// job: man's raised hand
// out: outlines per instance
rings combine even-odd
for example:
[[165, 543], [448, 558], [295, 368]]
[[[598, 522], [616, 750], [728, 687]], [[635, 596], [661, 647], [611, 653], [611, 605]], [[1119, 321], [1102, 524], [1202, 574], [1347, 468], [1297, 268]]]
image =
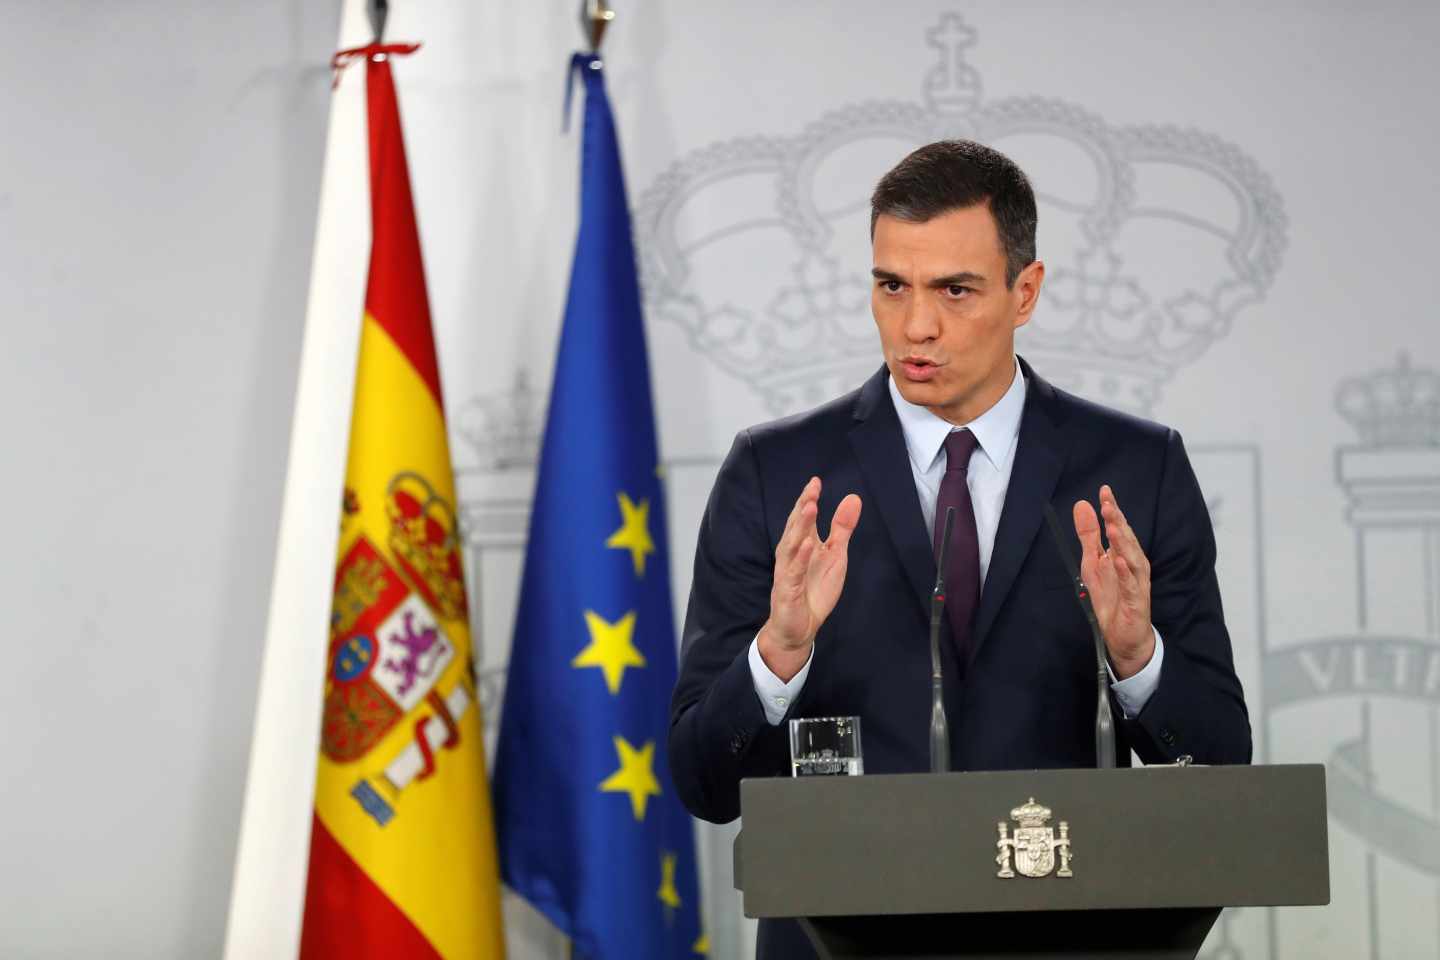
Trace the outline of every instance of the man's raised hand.
[[1081, 577], [1089, 589], [1094, 610], [1117, 678], [1123, 680], [1140, 671], [1149, 661], [1154, 651], [1154, 633], [1151, 623], [1150, 564], [1108, 485], [1100, 487], [1101, 516], [1104, 520], [1109, 550], [1102, 548], [1099, 519], [1089, 501], [1080, 500], [1073, 507], [1073, 519], [1082, 550]]
[[848, 563], [848, 544], [861, 514], [861, 501], [857, 494], [847, 495], [837, 507], [831, 522], [829, 539], [820, 541], [816, 526], [821, 483], [818, 477], [812, 477], [795, 503], [776, 549], [770, 615], [757, 638], [758, 650], [768, 669], [783, 681], [788, 681], [807, 663], [816, 634], [837, 603], [844, 584]]

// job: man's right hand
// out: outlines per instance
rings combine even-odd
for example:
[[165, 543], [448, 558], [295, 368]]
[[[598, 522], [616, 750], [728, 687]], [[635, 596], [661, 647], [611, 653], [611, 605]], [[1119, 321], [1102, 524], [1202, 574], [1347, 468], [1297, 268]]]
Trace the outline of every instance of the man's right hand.
[[808, 662], [817, 632], [839, 600], [848, 566], [848, 544], [861, 514], [861, 500], [857, 494], [847, 495], [837, 507], [831, 522], [829, 540], [820, 541], [816, 528], [821, 482], [817, 476], [810, 479], [794, 506], [776, 549], [770, 615], [757, 638], [758, 652], [769, 670], [786, 683]]

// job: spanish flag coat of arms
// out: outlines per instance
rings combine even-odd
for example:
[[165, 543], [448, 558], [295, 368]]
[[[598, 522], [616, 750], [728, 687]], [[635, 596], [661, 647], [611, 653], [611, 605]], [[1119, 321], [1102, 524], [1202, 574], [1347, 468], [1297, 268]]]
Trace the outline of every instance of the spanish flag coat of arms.
[[310, 860], [300, 956], [304, 958], [497, 958], [503, 955], [496, 853], [471, 652], [467, 604], [440, 381], [397, 103], [389, 57], [415, 48], [373, 47], [363, 51], [366, 67], [373, 238], [356, 382], [330, 629]]

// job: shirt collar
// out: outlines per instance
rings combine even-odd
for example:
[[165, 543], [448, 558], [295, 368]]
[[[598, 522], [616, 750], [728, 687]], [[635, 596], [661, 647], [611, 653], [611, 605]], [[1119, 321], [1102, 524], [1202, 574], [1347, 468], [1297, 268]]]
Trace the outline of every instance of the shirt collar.
[[901, 425], [908, 453], [917, 470], [926, 472], [938, 457], [947, 437], [953, 430], [967, 428], [975, 435], [980, 450], [997, 470], [1009, 456], [1018, 435], [1027, 389], [1017, 361], [1012, 382], [1005, 394], [989, 409], [968, 424], [956, 425], [936, 415], [923, 406], [912, 404], [904, 399], [891, 377], [887, 377], [887, 386]]

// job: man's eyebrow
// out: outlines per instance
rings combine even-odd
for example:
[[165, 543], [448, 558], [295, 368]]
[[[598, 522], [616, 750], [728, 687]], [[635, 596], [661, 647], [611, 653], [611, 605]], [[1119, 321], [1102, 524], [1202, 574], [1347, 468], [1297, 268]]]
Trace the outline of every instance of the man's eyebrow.
[[961, 286], [982, 285], [986, 283], [986, 278], [980, 274], [969, 271], [963, 271], [936, 278], [927, 284], [931, 289], [938, 289], [953, 286]]
[[[970, 271], [962, 271], [939, 277], [927, 282], [926, 286], [932, 289], [941, 289], [951, 286], [968, 286], [977, 285], [982, 286], [986, 283], [986, 279], [983, 275]], [[909, 283], [904, 278], [891, 271], [878, 267], [872, 269], [871, 273], [873, 278], [881, 282]]]

